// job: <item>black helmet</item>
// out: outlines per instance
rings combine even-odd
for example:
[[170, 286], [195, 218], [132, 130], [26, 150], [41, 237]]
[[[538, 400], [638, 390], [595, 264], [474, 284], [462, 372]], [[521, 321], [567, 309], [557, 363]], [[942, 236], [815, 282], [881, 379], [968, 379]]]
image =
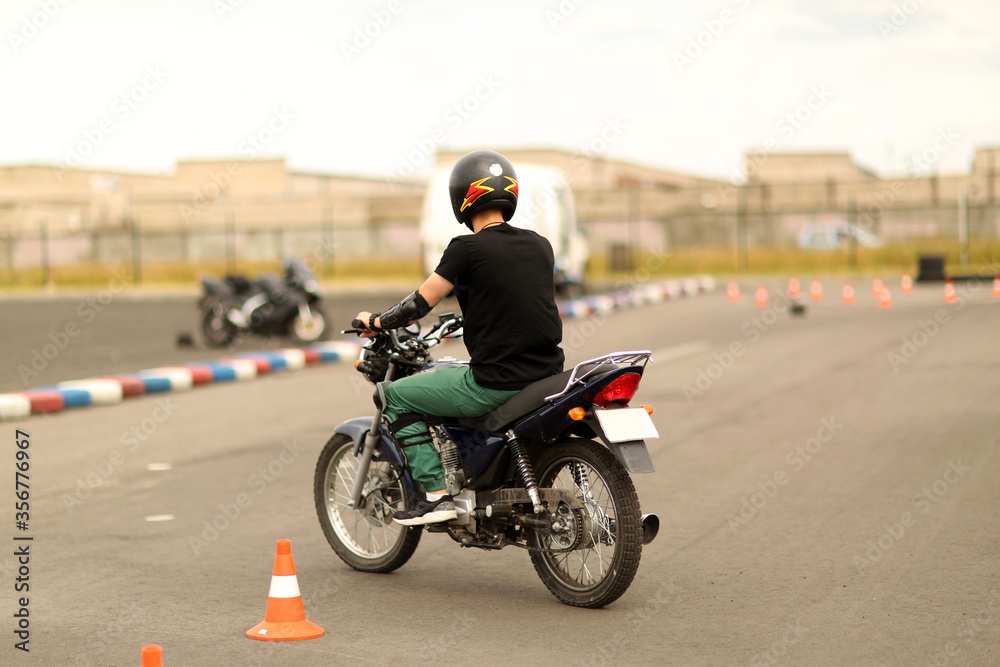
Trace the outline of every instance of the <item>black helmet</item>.
[[480, 211], [492, 208], [500, 209], [505, 221], [509, 221], [516, 209], [518, 197], [518, 185], [515, 171], [511, 163], [502, 155], [492, 151], [482, 150], [469, 153], [458, 160], [452, 170], [449, 182], [449, 192], [454, 215], [459, 222], [471, 227], [471, 218]]

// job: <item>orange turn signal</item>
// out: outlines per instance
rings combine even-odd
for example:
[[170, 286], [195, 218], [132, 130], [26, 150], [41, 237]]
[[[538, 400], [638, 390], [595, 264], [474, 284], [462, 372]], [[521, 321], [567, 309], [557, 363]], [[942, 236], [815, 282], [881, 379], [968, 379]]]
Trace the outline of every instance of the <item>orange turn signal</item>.
[[642, 405], [639, 407], [644, 408], [648, 415], [652, 415], [653, 411], [653, 410], [652, 406], [648, 405]]
[[358, 367], [362, 360], [357, 360], [354, 364], [354, 368], [357, 370]]
[[577, 421], [583, 420], [586, 416], [586, 410], [581, 407], [576, 407], [569, 410], [568, 413], [569, 416], [572, 420]]

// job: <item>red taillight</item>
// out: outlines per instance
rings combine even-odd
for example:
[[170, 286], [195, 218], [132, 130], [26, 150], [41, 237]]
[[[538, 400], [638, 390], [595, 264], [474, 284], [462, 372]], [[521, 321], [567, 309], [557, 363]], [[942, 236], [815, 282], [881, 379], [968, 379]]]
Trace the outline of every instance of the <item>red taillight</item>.
[[633, 396], [638, 386], [641, 379], [641, 375], [637, 373], [627, 373], [614, 380], [596, 395], [593, 402], [598, 406], [603, 407], [609, 403], [614, 402], [621, 402], [626, 406]]

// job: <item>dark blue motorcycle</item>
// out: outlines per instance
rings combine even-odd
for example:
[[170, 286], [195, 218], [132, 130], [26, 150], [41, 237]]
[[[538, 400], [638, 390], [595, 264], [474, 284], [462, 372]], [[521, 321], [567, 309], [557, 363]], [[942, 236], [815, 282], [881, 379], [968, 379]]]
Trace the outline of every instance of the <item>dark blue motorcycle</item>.
[[222, 280], [207, 276], [201, 277], [202, 296], [199, 301], [202, 323], [202, 334], [207, 345], [214, 347], [225, 347], [252, 335], [271, 336], [285, 336], [300, 344], [311, 343], [322, 339], [327, 329], [327, 319], [323, 310], [319, 284], [309, 267], [296, 257], [283, 262], [282, 277], [263, 275], [252, 281], [241, 275], [227, 275]]
[[[405, 527], [392, 521], [393, 512], [406, 508], [419, 491], [402, 454], [383, 421], [380, 408], [372, 417], [359, 417], [339, 424], [319, 457], [314, 480], [315, 501], [322, 530], [338, 556], [353, 569], [369, 572], [390, 572], [404, 565], [417, 548], [423, 530], [446, 533], [462, 546], [494, 551], [509, 546], [526, 549], [541, 581], [562, 603], [595, 609], [613, 602], [628, 589], [637, 571], [643, 546], [656, 537], [659, 521], [654, 514], [641, 515], [638, 498], [629, 473], [654, 472], [644, 439], [658, 437], [648, 406], [628, 407], [651, 355], [648, 351], [617, 352], [577, 364], [573, 369], [531, 384], [493, 411], [476, 419], [426, 418], [445, 470], [448, 492], [453, 496], [458, 518], [445, 523]], [[463, 318], [447, 313], [423, 336], [417, 327], [379, 332], [362, 350], [356, 368], [372, 383], [395, 380], [415, 373], [466, 363], [447, 356], [435, 361], [428, 351], [447, 337], [460, 337]]]

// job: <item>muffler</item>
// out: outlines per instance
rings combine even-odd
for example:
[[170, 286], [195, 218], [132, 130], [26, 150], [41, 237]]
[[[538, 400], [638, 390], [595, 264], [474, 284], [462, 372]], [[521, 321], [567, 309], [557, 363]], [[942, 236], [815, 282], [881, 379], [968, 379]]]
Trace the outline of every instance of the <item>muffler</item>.
[[643, 514], [641, 518], [642, 532], [642, 545], [649, 545], [655, 538], [659, 529], [659, 520], [656, 514], [653, 513]]

